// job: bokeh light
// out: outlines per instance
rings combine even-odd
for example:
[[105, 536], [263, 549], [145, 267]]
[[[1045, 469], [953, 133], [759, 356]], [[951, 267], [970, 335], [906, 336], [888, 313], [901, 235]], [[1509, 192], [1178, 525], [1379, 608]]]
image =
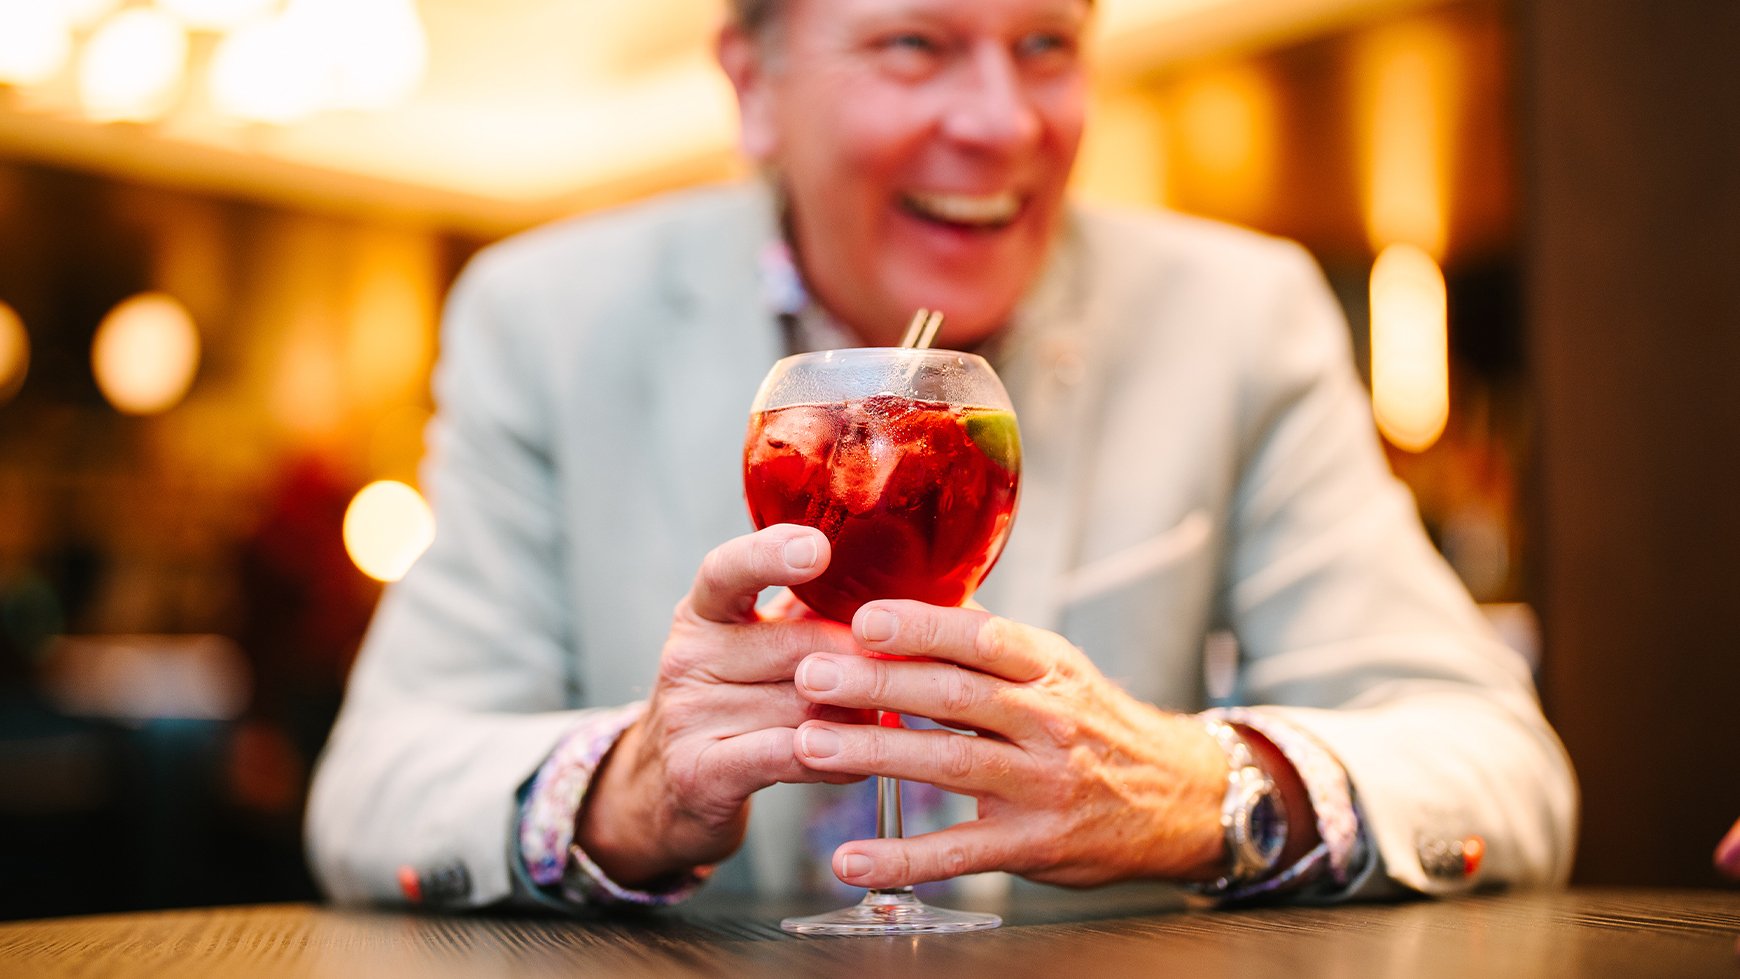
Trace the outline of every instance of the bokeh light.
[[6, 303], [0, 301], [0, 405], [4, 405], [16, 395], [24, 383], [28, 370], [30, 358], [29, 338], [21, 317]]
[[[75, 31], [89, 31], [120, 7], [122, 0], [57, 0], [62, 14]], [[49, 2], [46, 7], [54, 7], [57, 2]]]
[[1255, 213], [1266, 199], [1277, 167], [1279, 113], [1274, 85], [1265, 74], [1252, 65], [1233, 65], [1186, 78], [1175, 93], [1175, 124], [1183, 162], [1191, 179], [1190, 194], [1193, 201], [1217, 214], [1235, 218]]
[[412, 0], [291, 0], [284, 19], [320, 41], [318, 49], [326, 64], [325, 104], [331, 107], [371, 110], [388, 108], [411, 96], [421, 83], [427, 67], [428, 53], [427, 35]]
[[224, 37], [214, 52], [210, 75], [211, 96], [215, 105], [225, 113], [247, 121], [284, 124], [306, 118], [322, 108], [324, 81], [320, 65], [320, 52], [315, 35], [283, 16], [247, 25]]
[[[75, 30], [89, 30], [121, 6], [122, 0], [58, 0], [58, 4], [64, 15]], [[51, 8], [57, 5], [53, 1], [44, 5]]]
[[277, 0], [156, 0], [157, 6], [173, 15], [191, 30], [210, 31], [225, 31], [234, 29], [271, 12], [277, 5]]
[[1385, 249], [1374, 262], [1370, 283], [1372, 380], [1374, 413], [1379, 430], [1389, 442], [1406, 451], [1421, 452], [1433, 445], [1445, 429], [1449, 413], [1449, 383], [1447, 321], [1447, 291], [1443, 273], [1432, 257], [1419, 247], [1397, 244]]
[[1358, 62], [1365, 176], [1365, 214], [1368, 238], [1375, 250], [1400, 241], [1417, 246], [1436, 259], [1446, 255], [1449, 233], [1448, 205], [1455, 95], [1460, 77], [1454, 38], [1432, 25], [1410, 22], [1370, 32], [1362, 41]]
[[189, 43], [181, 24], [165, 13], [151, 8], [128, 8], [105, 21], [89, 39], [81, 57], [78, 80], [80, 100], [87, 115], [99, 122], [149, 122], [164, 116], [175, 102], [184, 75]]
[[398, 581], [433, 542], [435, 527], [432, 511], [415, 489], [401, 482], [382, 480], [371, 483], [358, 492], [347, 508], [343, 524], [343, 537], [347, 552], [358, 568], [370, 577], [383, 582]]
[[0, 0], [0, 85], [33, 85], [46, 81], [59, 72], [70, 54], [72, 39], [65, 14], [55, 3], [42, 0]]
[[100, 390], [116, 409], [127, 414], [144, 415], [162, 412], [178, 403], [189, 388], [197, 370], [200, 353], [199, 335], [190, 314], [176, 299], [161, 293], [144, 293], [129, 299], [113, 308], [98, 327], [92, 349], [93, 370]]

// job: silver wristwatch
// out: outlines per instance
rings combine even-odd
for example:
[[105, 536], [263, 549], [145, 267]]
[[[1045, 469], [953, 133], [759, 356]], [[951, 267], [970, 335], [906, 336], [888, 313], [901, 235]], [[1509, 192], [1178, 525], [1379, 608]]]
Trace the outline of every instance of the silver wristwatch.
[[1208, 730], [1226, 753], [1229, 765], [1227, 790], [1222, 803], [1220, 818], [1228, 855], [1227, 868], [1220, 878], [1198, 889], [1204, 894], [1218, 895], [1269, 876], [1275, 871], [1287, 839], [1287, 814], [1274, 781], [1256, 762], [1248, 744], [1233, 726], [1217, 719], [1204, 719]]

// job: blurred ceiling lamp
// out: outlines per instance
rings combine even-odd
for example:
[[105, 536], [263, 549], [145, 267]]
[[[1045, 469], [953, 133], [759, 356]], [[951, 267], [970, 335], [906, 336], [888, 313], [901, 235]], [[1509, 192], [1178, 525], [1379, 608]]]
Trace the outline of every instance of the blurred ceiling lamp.
[[161, 11], [145, 8], [129, 8], [104, 21], [87, 42], [81, 56], [78, 75], [78, 91], [86, 114], [98, 122], [149, 122], [166, 114], [176, 101], [185, 70], [188, 51], [187, 35], [179, 22]]
[[372, 578], [385, 582], [398, 581], [433, 542], [435, 531], [433, 514], [419, 493], [407, 484], [390, 480], [381, 480], [369, 484], [359, 491], [348, 506], [343, 523], [343, 538], [348, 554], [359, 569]]
[[411, 96], [421, 83], [428, 63], [427, 37], [412, 0], [291, 0], [284, 17], [319, 39], [318, 49], [327, 74], [326, 103], [327, 107], [370, 110], [387, 108]]
[[1366, 181], [1366, 221], [1368, 237], [1375, 251], [1395, 242], [1413, 243], [1437, 259], [1446, 254], [1449, 166], [1457, 51], [1454, 39], [1434, 24], [1416, 21], [1372, 31], [1362, 43], [1359, 65]]
[[275, 124], [287, 124], [312, 115], [322, 107], [324, 81], [318, 64], [321, 56], [317, 36], [282, 16], [247, 25], [222, 39], [213, 55], [210, 78], [213, 101], [221, 111], [243, 120]]
[[223, 32], [232, 30], [269, 13], [277, 6], [278, 0], [156, 0], [156, 5], [177, 18], [190, 30]]
[[1389, 442], [1409, 452], [1422, 452], [1436, 442], [1446, 427], [1449, 411], [1449, 381], [1447, 327], [1447, 291], [1444, 277], [1435, 260], [1421, 248], [1399, 243], [1385, 248], [1374, 263], [1370, 283], [1372, 377], [1374, 414], [1380, 431]]
[[161, 293], [142, 293], [119, 304], [106, 316], [97, 329], [92, 348], [93, 369], [98, 386], [111, 405], [125, 414], [146, 415], [161, 412], [175, 405], [189, 389], [197, 369], [200, 351], [198, 332], [188, 311], [176, 299]]
[[0, 85], [32, 85], [45, 82], [59, 72], [70, 54], [72, 39], [65, 13], [55, 3], [42, 0], [0, 0]]
[[29, 338], [21, 318], [7, 303], [0, 302], [0, 406], [10, 401], [22, 387], [28, 372], [30, 356]]

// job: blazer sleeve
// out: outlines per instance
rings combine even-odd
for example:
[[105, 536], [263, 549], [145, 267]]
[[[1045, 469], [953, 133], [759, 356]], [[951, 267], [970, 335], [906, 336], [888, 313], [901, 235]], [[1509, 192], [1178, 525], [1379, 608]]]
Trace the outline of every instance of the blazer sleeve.
[[[1242, 651], [1239, 700], [1268, 711], [1318, 739], [1343, 763], [1379, 861], [1354, 892], [1373, 895], [1397, 887], [1437, 894], [1488, 883], [1538, 885], [1562, 883], [1568, 877], [1574, 843], [1577, 793], [1569, 761], [1541, 711], [1523, 658], [1501, 643], [1423, 531], [1411, 494], [1391, 475], [1374, 436], [1368, 396], [1352, 368], [1346, 323], [1314, 264], [1303, 251], [1288, 245], [1267, 325], [1246, 338], [1257, 346], [1244, 352], [1251, 371], [1241, 396], [1243, 467], [1232, 511], [1226, 611]], [[1421, 859], [1422, 847], [1479, 835], [1487, 846], [1482, 868], [1472, 879], [1429, 871]]]
[[318, 765], [304, 829], [315, 875], [332, 899], [347, 901], [403, 901], [408, 874], [425, 903], [470, 907], [530, 895], [515, 852], [519, 791], [566, 732], [586, 718], [566, 707], [575, 701], [559, 486], [549, 447], [551, 416], [541, 396], [535, 338], [513, 334], [495, 296], [511, 297], [511, 288], [494, 289], [488, 251], [465, 272], [449, 299], [442, 334], [442, 356], [434, 380], [438, 413], [422, 475], [437, 517], [434, 543], [401, 581], [388, 589], [366, 636], [334, 731]]

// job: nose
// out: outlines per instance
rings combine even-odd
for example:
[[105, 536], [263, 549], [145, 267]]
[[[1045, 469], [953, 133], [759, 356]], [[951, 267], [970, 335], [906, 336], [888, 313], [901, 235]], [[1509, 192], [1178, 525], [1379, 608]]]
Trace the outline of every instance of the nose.
[[1013, 53], [999, 44], [987, 43], [975, 47], [959, 74], [942, 120], [942, 134], [959, 144], [988, 152], [1008, 154], [1029, 148], [1038, 141], [1042, 128], [1040, 116], [1028, 92]]

